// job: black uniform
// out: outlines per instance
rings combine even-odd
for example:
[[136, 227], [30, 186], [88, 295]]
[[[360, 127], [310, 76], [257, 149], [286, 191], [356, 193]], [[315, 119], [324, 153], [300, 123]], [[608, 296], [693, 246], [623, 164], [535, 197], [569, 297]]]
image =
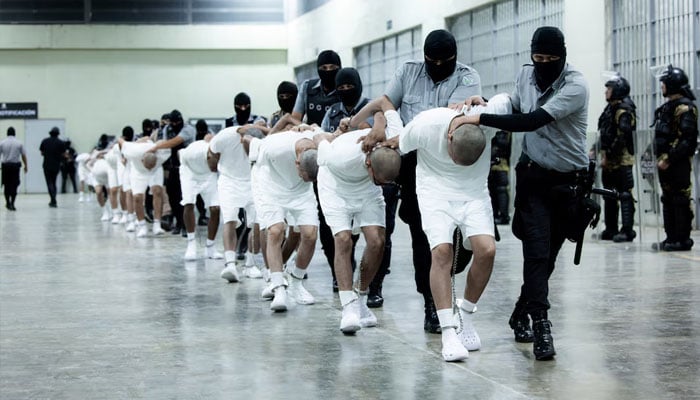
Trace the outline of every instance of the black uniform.
[[59, 132], [57, 128], [53, 128], [51, 131], [51, 137], [44, 139], [40, 145], [40, 151], [44, 157], [43, 166], [44, 174], [50, 198], [49, 206], [56, 207], [56, 194], [57, 190], [56, 185], [56, 179], [60, 171], [61, 160], [62, 160], [65, 149], [65, 143], [58, 138]]
[[684, 96], [673, 100], [670, 100], [657, 109], [655, 115], [655, 148], [658, 161], [664, 161], [668, 162], [668, 168], [664, 169], [659, 168], [659, 176], [662, 192], [661, 198], [663, 209], [664, 227], [667, 237], [660, 245], [660, 249], [665, 251], [686, 250], [692, 248], [693, 242], [690, 238], [691, 224], [693, 213], [690, 205], [691, 183], [691, 159], [697, 147], [698, 129], [698, 109], [690, 98]]
[[[614, 189], [620, 194], [619, 205], [617, 199], [609, 198], [604, 198], [605, 217], [605, 229], [600, 237], [604, 240], [613, 240], [617, 242], [630, 241], [636, 237], [636, 233], [633, 229], [635, 208], [632, 193], [634, 185], [633, 173], [634, 155], [634, 135], [636, 131], [636, 106], [628, 96], [621, 101], [614, 101], [607, 105], [599, 119], [598, 126], [600, 134], [600, 150], [603, 161], [602, 166], [602, 184], [607, 189]], [[618, 230], [618, 210], [622, 215], [622, 230]]]

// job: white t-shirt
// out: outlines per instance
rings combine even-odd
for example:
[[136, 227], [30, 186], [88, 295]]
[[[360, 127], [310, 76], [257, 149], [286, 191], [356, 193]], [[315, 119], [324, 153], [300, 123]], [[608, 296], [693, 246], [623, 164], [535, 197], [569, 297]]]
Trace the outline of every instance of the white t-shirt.
[[159, 167], [171, 156], [171, 149], [162, 149], [156, 151], [157, 160], [156, 165], [153, 169], [149, 170], [143, 164], [142, 160], [145, 153], [153, 147], [154, 143], [151, 141], [147, 141], [143, 142], [125, 142], [122, 144], [121, 153], [131, 164], [132, 170], [142, 174], [146, 174], [147, 175], [151, 173]]
[[241, 136], [237, 131], [238, 127], [231, 127], [221, 130], [209, 143], [209, 149], [214, 153], [220, 154], [218, 165], [219, 174], [233, 181], [234, 184], [242, 190], [250, 192], [250, 162], [248, 156], [245, 152], [241, 143]]
[[[366, 154], [361, 150], [362, 143], [357, 143], [359, 138], [368, 134], [371, 129], [363, 129], [342, 134], [330, 142], [323, 140], [318, 147], [318, 156], [319, 174], [329, 179], [319, 179], [318, 186], [332, 191], [344, 197], [361, 197], [375, 194], [381, 192], [381, 188], [373, 183], [369, 175], [366, 165]], [[330, 174], [321, 174], [321, 170], [327, 170]]]
[[468, 166], [456, 165], [447, 152], [448, 148], [447, 134], [450, 122], [461, 113], [447, 108], [436, 108], [421, 112], [408, 124], [400, 134], [399, 147], [402, 152], [408, 152], [417, 149], [416, 192], [418, 196], [455, 201], [468, 201], [489, 196], [487, 184], [487, 180], [490, 168], [490, 145], [493, 134], [486, 133], [486, 146], [482, 154], [475, 164]]
[[312, 139], [315, 133], [311, 131], [299, 132], [289, 131], [272, 134], [263, 139], [253, 139], [250, 146], [249, 158], [255, 162], [258, 169], [256, 177], [259, 183], [258, 187], [263, 191], [262, 195], [274, 196], [280, 199], [295, 199], [313, 190], [310, 182], [304, 182], [299, 175], [296, 166], [296, 157], [295, 146], [298, 140], [305, 138]]
[[108, 163], [111, 168], [116, 169], [119, 162], [121, 162], [121, 153], [118, 145], [116, 144], [115, 144], [108, 150], [104, 157], [104, 158]]
[[209, 143], [204, 140], [200, 140], [193, 142], [184, 149], [180, 149], [178, 153], [181, 163], [189, 168], [195, 175], [204, 175], [204, 176], [212, 174], [212, 171], [209, 169], [207, 161], [207, 155], [209, 147]]

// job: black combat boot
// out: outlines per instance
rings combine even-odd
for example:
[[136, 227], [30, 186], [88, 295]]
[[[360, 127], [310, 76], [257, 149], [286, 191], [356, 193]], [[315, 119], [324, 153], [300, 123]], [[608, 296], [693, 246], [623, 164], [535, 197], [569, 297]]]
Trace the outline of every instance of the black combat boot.
[[547, 319], [547, 315], [546, 311], [537, 311], [532, 314], [534, 337], [533, 348], [533, 352], [537, 360], [550, 360], [554, 357], [556, 353], [553, 342], [553, 338], [551, 334], [551, 322]]
[[620, 206], [622, 225], [621, 232], [613, 236], [612, 240], [615, 242], [630, 242], [636, 237], [636, 233], [633, 229], [635, 208], [634, 205], [634, 200], [632, 196], [629, 192], [624, 192], [620, 197]]
[[378, 308], [383, 306], [384, 299], [382, 295], [382, 285], [378, 285], [376, 288], [374, 285], [370, 285], [369, 289], [369, 293], [367, 299], [367, 303], [366, 303], [369, 308]]
[[530, 325], [530, 320], [528, 314], [523, 310], [516, 305], [516, 306], [509, 320], [509, 324], [513, 331], [516, 342], [523, 343], [530, 343], [534, 341], [534, 337], [533, 332]]
[[424, 309], [425, 313], [424, 324], [424, 330], [427, 332], [436, 334], [441, 333], [441, 328], [435, 305], [432, 296], [425, 296], [424, 294], [425, 304]]

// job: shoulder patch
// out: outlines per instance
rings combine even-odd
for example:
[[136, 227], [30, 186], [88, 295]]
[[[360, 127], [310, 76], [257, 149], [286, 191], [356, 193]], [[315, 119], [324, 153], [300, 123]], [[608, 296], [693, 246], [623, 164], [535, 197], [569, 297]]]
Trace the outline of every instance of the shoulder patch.
[[461, 84], [465, 86], [473, 85], [475, 82], [474, 78], [470, 75], [466, 75], [461, 78]]

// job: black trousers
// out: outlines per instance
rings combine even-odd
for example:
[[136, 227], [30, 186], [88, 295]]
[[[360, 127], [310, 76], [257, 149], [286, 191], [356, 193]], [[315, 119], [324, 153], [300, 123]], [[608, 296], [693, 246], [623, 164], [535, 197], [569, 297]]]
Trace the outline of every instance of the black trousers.
[[50, 169], [44, 168], [44, 174], [47, 186], [48, 191], [50, 196], [50, 200], [52, 204], [56, 204], [56, 199], [57, 189], [56, 180], [58, 175], [60, 171], [59, 169]]
[[76, 170], [74, 166], [63, 166], [61, 169], [62, 182], [61, 193], [66, 193], [66, 184], [69, 179], [71, 181], [74, 193], [78, 193], [77, 185], [76, 180]]
[[691, 206], [691, 168], [690, 157], [673, 163], [665, 170], [659, 170], [659, 179], [662, 190], [662, 198], [664, 227], [668, 242], [683, 242], [690, 239], [691, 226], [694, 215]]
[[397, 181], [401, 186], [401, 203], [399, 207], [398, 212], [400, 219], [408, 225], [412, 242], [412, 258], [415, 274], [414, 276], [416, 284], [417, 291], [425, 296], [431, 296], [430, 283], [431, 251], [427, 237], [422, 229], [422, 222], [416, 194], [416, 178], [415, 171], [417, 163], [416, 150], [402, 156], [402, 163], [399, 178]]
[[[620, 194], [631, 191], [634, 186], [634, 182], [632, 166], [621, 166], [614, 169], [603, 169], [602, 174], [602, 183], [604, 188], [616, 190]], [[618, 218], [621, 200], [604, 197], [604, 214], [605, 230], [609, 232], [618, 232]], [[633, 201], [630, 197], [627, 201], [632, 202], [631, 206], [633, 207]], [[624, 206], [629, 207], [630, 203]], [[623, 226], [625, 225], [625, 221], [623, 221]]]
[[182, 195], [179, 168], [176, 167], [169, 170], [165, 181], [166, 189], [169, 199], [169, 203], [172, 211], [172, 215], [176, 221], [177, 227], [181, 229], [184, 228], [183, 213], [183, 206], [181, 205]]
[[21, 163], [2, 163], [1, 168], [2, 175], [1, 176], [1, 182], [4, 188], [4, 194], [8, 205], [12, 205], [17, 194], [17, 189], [20, 184], [20, 177]]
[[548, 281], [554, 269], [557, 256], [566, 238], [566, 228], [573, 223], [567, 211], [569, 205], [560, 199], [556, 192], [555, 187], [575, 182], [576, 180], [559, 173], [542, 169], [532, 162], [520, 161], [516, 168], [516, 188], [515, 211], [513, 221], [513, 234], [521, 240], [524, 261], [523, 268], [523, 283], [516, 307], [532, 315], [535, 312], [548, 310], [550, 306], [548, 299], [549, 288]]

